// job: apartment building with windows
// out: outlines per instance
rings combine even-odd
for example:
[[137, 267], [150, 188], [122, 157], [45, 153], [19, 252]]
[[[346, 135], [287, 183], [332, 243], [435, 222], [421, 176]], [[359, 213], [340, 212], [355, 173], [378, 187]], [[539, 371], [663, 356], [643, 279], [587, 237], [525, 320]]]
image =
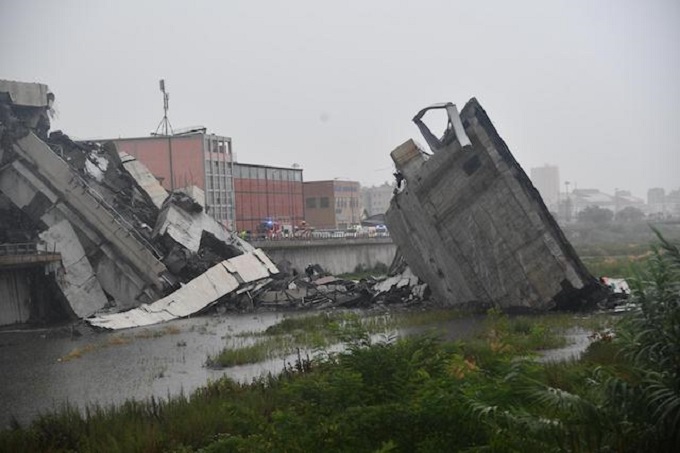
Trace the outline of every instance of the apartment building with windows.
[[552, 211], [556, 211], [559, 201], [560, 179], [558, 166], [546, 165], [539, 167], [531, 168], [530, 173], [530, 179], [540, 194], [547, 208]]
[[386, 213], [391, 201], [396, 184], [391, 184], [386, 182], [381, 185], [361, 188], [361, 194], [363, 209], [367, 216], [368, 217]]

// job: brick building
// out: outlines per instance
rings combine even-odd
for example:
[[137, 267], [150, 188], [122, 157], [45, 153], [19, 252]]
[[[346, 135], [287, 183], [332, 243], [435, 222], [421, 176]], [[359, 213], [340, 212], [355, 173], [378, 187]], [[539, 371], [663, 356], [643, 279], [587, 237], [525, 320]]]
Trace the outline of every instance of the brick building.
[[282, 234], [291, 233], [295, 227], [300, 225], [304, 219], [303, 194], [303, 181], [302, 168], [287, 168], [238, 163], [233, 163], [235, 206], [235, 228], [239, 231], [249, 231], [254, 234], [272, 233], [281, 232]]
[[303, 184], [305, 207], [305, 219], [309, 226], [319, 229], [332, 229], [345, 230], [354, 225], [358, 225], [361, 220], [360, 184], [354, 181], [336, 180], [310, 181]]

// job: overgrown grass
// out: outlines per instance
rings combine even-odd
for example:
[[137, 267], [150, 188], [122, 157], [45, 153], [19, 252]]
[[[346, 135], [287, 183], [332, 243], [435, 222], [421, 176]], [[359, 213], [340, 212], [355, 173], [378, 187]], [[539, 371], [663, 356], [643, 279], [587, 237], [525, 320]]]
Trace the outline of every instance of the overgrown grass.
[[208, 357], [206, 361], [207, 366], [220, 368], [259, 362], [270, 359], [281, 358], [291, 354], [300, 349], [307, 350], [323, 349], [347, 339], [356, 337], [364, 334], [382, 333], [394, 328], [397, 324], [388, 316], [362, 318], [359, 314], [351, 312], [335, 312], [285, 318], [276, 324], [271, 326], [262, 332], [241, 332], [237, 337], [255, 338], [255, 343], [242, 345], [231, 345], [215, 355]]
[[649, 253], [651, 241], [644, 241], [646, 242], [624, 243], [601, 243], [576, 245], [575, 248], [577, 252], [580, 256], [591, 257], [634, 257], [646, 255]]
[[339, 275], [340, 278], [348, 280], [360, 280], [364, 278], [378, 277], [387, 275], [389, 270], [389, 266], [379, 261], [374, 267], [370, 268], [365, 268], [362, 264], [357, 265], [353, 272], [343, 274]]
[[[206, 365], [215, 368], [222, 368], [258, 362], [288, 356], [298, 350], [318, 350], [352, 339], [378, 334], [391, 335], [404, 328], [419, 326], [432, 326], [469, 315], [469, 313], [453, 309], [436, 309], [438, 310], [401, 312], [372, 316], [365, 316], [352, 312], [323, 313], [304, 316], [287, 317], [261, 332], [242, 332], [236, 337], [254, 339], [254, 343], [245, 342], [241, 345], [230, 345], [217, 354], [207, 357]], [[485, 332], [492, 332], [497, 341], [502, 341], [505, 347], [517, 352], [557, 348], [565, 345], [564, 332], [567, 328], [576, 326], [593, 330], [601, 329], [606, 317], [589, 316], [576, 318], [570, 314], [553, 314], [545, 316], [525, 316], [509, 317], [498, 312], [490, 311], [487, 320], [488, 327]]]
[[581, 259], [593, 276], [605, 276], [609, 277], [630, 279], [635, 277], [637, 271], [645, 267], [650, 256], [649, 254], [612, 257], [586, 257]]
[[209, 356], [206, 362], [206, 365], [213, 368], [220, 368], [261, 362], [278, 357], [282, 354], [285, 355], [291, 352], [293, 345], [289, 343], [284, 345], [284, 339], [276, 338], [271, 338], [258, 341], [256, 343], [244, 346], [231, 348], [226, 348], [218, 354], [214, 356]]

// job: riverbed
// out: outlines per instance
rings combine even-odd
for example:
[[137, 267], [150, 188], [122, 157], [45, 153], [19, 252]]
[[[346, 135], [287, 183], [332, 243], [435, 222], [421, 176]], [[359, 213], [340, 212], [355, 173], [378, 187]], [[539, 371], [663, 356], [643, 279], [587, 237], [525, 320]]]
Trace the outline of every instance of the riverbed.
[[[67, 328], [0, 331], [0, 412], [0, 426], [7, 427], [13, 418], [23, 425], [34, 419], [40, 414], [60, 409], [66, 404], [81, 408], [95, 404], [107, 406], [131, 399], [165, 398], [183, 393], [187, 395], [208, 382], [226, 376], [241, 382], [247, 382], [269, 372], [277, 373], [283, 369], [285, 359], [276, 359], [254, 364], [215, 370], [205, 366], [207, 357], [218, 353], [227, 346], [239, 347], [253, 340], [247, 336], [247, 332], [260, 332], [280, 321], [285, 316], [298, 316], [302, 314], [264, 312], [253, 314], [223, 315], [209, 315], [171, 321], [160, 325], [114, 332], [92, 332], [81, 327], [82, 335]], [[469, 316], [402, 330], [398, 335], [409, 335], [431, 330], [446, 340], [465, 339], [482, 329], [483, 316]], [[569, 354], [576, 354], [587, 345], [587, 332], [574, 332]], [[561, 357], [562, 351], [553, 351], [545, 357]]]

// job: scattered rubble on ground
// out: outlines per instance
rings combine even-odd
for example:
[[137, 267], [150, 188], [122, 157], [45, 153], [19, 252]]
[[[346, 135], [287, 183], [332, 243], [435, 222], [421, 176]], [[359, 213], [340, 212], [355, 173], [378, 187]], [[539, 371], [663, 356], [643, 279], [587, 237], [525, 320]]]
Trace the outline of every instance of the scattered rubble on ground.
[[[396, 269], [387, 276], [383, 275], [363, 278], [358, 281], [340, 278], [326, 273], [318, 264], [310, 265], [311, 270], [303, 275], [292, 272], [282, 272], [275, 281], [269, 284], [264, 292], [257, 297], [256, 306], [263, 309], [320, 309], [388, 307], [418, 305], [428, 300], [429, 293], [425, 284], [412, 274], [407, 266]], [[287, 269], [286, 263], [278, 263], [278, 269]]]

